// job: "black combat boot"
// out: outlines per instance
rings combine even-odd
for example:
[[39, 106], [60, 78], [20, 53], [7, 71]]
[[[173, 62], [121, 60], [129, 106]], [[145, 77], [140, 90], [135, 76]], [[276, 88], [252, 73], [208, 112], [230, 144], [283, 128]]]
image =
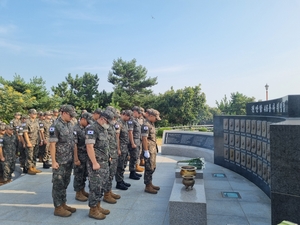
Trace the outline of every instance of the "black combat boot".
[[139, 177], [142, 177], [142, 175], [138, 173], [135, 172], [135, 175]]
[[28, 169], [25, 167], [23, 167], [23, 173], [27, 174], [28, 173]]
[[135, 172], [136, 171], [131, 171], [129, 177], [131, 179], [136, 180], [140, 180], [140, 177], [137, 176]]
[[43, 168], [45, 169], [49, 169], [51, 167], [45, 162], [43, 162]]
[[129, 188], [122, 183], [124, 182], [117, 182], [116, 188], [122, 190], [126, 190]]
[[129, 183], [124, 182], [124, 179], [122, 182], [126, 187], [130, 187], [132, 185]]

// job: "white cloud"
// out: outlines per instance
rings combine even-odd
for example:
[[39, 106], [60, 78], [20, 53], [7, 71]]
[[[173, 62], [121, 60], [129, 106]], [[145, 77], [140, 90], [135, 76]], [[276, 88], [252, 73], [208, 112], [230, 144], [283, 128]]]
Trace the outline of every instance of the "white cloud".
[[0, 35], [8, 35], [14, 32], [17, 28], [15, 25], [9, 24], [11, 25], [0, 25]]

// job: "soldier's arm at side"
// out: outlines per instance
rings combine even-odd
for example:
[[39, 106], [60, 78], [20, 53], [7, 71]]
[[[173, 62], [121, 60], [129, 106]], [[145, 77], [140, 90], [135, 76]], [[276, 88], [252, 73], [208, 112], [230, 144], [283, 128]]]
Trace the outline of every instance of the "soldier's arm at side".
[[116, 133], [117, 147], [118, 155], [121, 155], [120, 142], [120, 133]]
[[129, 140], [132, 147], [132, 148], [136, 148], [136, 146], [134, 142], [133, 135], [133, 131], [131, 130], [128, 131], [129, 136]]
[[74, 146], [74, 164], [76, 165], [80, 165], [80, 161], [78, 157], [78, 148], [76, 143]]
[[56, 142], [50, 142], [49, 148], [52, 160], [52, 168], [54, 169], [58, 169], [59, 165], [56, 161], [56, 156], [55, 158], [56, 154]]
[[86, 147], [88, 155], [91, 161], [93, 166], [93, 170], [97, 170], [100, 169], [100, 166], [96, 159], [95, 154], [94, 148], [94, 144], [86, 144]]
[[142, 142], [143, 150], [149, 150], [148, 147], [148, 141], [147, 136], [142, 136]]
[[2, 145], [1, 147], [0, 145], [0, 159], [1, 161], [5, 161], [5, 159], [3, 155]]
[[24, 130], [23, 136], [27, 145], [27, 147], [32, 147], [32, 145], [29, 139], [28, 132], [25, 132]]

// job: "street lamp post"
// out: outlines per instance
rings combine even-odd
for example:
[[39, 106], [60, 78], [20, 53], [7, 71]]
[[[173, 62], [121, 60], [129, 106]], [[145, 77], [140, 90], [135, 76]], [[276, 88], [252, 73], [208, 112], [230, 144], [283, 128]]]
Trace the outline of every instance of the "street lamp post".
[[267, 84], [265, 85], [266, 93], [266, 100], [268, 100], [268, 91], [269, 85]]

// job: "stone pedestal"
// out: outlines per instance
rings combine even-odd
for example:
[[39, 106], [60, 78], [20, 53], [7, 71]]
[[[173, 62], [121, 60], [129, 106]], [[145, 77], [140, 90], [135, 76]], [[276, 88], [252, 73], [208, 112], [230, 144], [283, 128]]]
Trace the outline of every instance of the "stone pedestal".
[[271, 155], [271, 199], [272, 225], [276, 225], [285, 220], [300, 224], [300, 150], [300, 124], [299, 120], [288, 120], [284, 122], [272, 125], [270, 129]]

